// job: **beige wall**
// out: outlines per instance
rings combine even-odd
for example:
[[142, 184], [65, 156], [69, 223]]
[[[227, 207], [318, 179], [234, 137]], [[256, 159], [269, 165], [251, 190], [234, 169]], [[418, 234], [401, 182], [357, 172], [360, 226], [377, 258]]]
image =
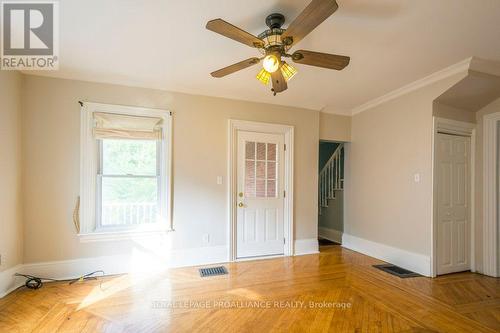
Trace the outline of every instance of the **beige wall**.
[[0, 254], [2, 257], [2, 262], [0, 266], [0, 271], [4, 270], [22, 263], [22, 247], [23, 247], [20, 191], [21, 185], [21, 140], [21, 92], [22, 76], [20, 73], [11, 71], [0, 71]]
[[346, 142], [350, 141], [351, 135], [351, 117], [320, 112], [319, 119], [319, 136], [320, 140], [331, 141], [337, 141]]
[[[295, 239], [317, 238], [317, 185], [319, 126], [319, 112], [308, 110], [255, 103], [104, 84], [26, 76], [23, 88], [23, 136], [24, 180], [25, 262], [33, 262], [129, 253], [138, 245], [128, 241], [87, 243], [80, 243], [76, 235], [71, 218], [74, 205], [79, 192], [79, 140], [80, 136], [78, 100], [169, 109], [174, 112], [173, 194], [174, 198], [173, 215], [175, 232], [171, 233], [172, 248], [188, 248], [202, 246], [202, 234], [210, 234], [210, 246], [227, 245], [227, 173], [228, 119], [238, 119], [287, 124], [295, 126], [295, 208]], [[224, 176], [224, 185], [216, 185], [216, 179], [219, 175]]]
[[441, 103], [435, 102], [433, 109], [433, 115], [437, 117], [448, 119], [465, 122], [474, 123], [476, 122], [476, 114], [477, 113], [461, 109]]
[[[345, 212], [344, 233], [419, 254], [430, 255], [431, 244], [432, 164], [432, 124], [433, 100], [466, 75], [459, 74], [412, 92], [353, 116], [351, 134], [351, 143], [347, 145], [346, 158], [346, 169]], [[416, 173], [420, 174], [421, 181], [417, 184], [413, 178]]]
[[476, 154], [475, 175], [475, 191], [476, 195], [475, 208], [475, 235], [476, 253], [475, 260], [476, 268], [478, 271], [482, 271], [483, 261], [483, 229], [482, 227], [483, 217], [483, 171], [483, 119], [484, 115], [493, 113], [500, 112], [500, 99], [498, 99], [477, 112], [476, 115], [476, 149], [475, 156]]

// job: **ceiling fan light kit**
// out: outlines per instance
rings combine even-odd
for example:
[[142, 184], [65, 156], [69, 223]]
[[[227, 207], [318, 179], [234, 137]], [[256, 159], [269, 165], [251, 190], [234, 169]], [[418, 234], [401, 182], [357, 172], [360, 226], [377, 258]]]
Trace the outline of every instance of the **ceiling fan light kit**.
[[271, 74], [263, 68], [257, 75], [256, 77], [259, 81], [265, 85], [267, 85], [269, 82], [271, 78]]
[[264, 57], [263, 64], [263, 68], [270, 73], [272, 73], [278, 70], [280, 66], [280, 62], [278, 59], [278, 57], [273, 54], [269, 54]]
[[296, 68], [283, 61], [283, 62], [280, 69], [283, 75], [283, 76], [287, 82], [293, 78], [297, 72], [298, 72]]
[[288, 50], [302, 39], [337, 10], [338, 6], [335, 0], [313, 0], [286, 29], [282, 28], [286, 18], [282, 14], [276, 13], [268, 15], [265, 21], [268, 28], [257, 37], [219, 18], [208, 22], [206, 26], [207, 29], [257, 49], [264, 56], [260, 58], [250, 58], [210, 73], [213, 77], [220, 78], [256, 64], [262, 60], [263, 69], [256, 76], [259, 81], [266, 85], [271, 81], [273, 95], [288, 89], [287, 82], [297, 74], [298, 70], [282, 59], [288, 58], [297, 63], [307, 65], [336, 70], [341, 70], [349, 64], [350, 58], [345, 56], [302, 50], [289, 54]]

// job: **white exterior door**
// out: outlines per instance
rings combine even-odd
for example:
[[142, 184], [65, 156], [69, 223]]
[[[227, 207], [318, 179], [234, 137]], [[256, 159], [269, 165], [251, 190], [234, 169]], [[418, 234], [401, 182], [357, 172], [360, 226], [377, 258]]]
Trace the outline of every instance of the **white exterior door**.
[[243, 258], [284, 254], [284, 140], [284, 136], [280, 134], [275, 134], [238, 131], [237, 162], [237, 222], [236, 226], [237, 238], [237, 258]]
[[470, 138], [459, 136], [437, 133], [437, 150], [436, 154], [437, 162], [437, 206], [437, 275], [463, 271], [470, 269], [470, 187], [471, 180], [470, 163]]

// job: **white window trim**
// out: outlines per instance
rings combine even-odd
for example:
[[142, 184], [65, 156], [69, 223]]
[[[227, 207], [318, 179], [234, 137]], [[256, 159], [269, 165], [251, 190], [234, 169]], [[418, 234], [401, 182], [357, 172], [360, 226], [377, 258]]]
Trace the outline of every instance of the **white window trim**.
[[[104, 241], [130, 239], [140, 235], [156, 234], [173, 230], [172, 221], [171, 179], [172, 161], [172, 119], [171, 112], [166, 110], [117, 105], [83, 102], [81, 109], [81, 136], [80, 159], [80, 231], [78, 235], [81, 242], [96, 241]], [[164, 153], [160, 155], [160, 179], [165, 180], [160, 183], [160, 210], [164, 221], [160, 226], [156, 225], [152, 230], [150, 226], [134, 229], [126, 228], [102, 230], [97, 229], [96, 208], [96, 192], [98, 165], [98, 142], [93, 136], [93, 112], [100, 112], [139, 116], [157, 117], [163, 119], [161, 147]]]

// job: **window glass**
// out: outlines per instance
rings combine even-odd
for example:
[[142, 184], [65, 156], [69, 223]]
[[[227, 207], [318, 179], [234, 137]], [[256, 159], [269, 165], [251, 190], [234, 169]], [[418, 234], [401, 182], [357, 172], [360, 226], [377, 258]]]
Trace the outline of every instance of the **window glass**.
[[103, 177], [102, 182], [102, 211], [101, 226], [122, 225], [133, 225], [151, 223], [157, 223], [157, 182], [156, 178], [138, 178], [116, 177]]
[[153, 140], [133, 140], [111, 139], [104, 139], [102, 142], [102, 173], [105, 175], [126, 175], [130, 174], [137, 175], [156, 175], [157, 169], [157, 142]]
[[100, 223], [101, 227], [112, 226], [125, 226], [145, 224], [158, 222], [158, 188], [157, 165], [157, 142], [153, 140], [128, 140], [102, 139], [102, 155], [101, 198], [101, 216]]
[[249, 142], [245, 142], [245, 197], [252, 198], [268, 198], [277, 197], [277, 145], [273, 143]]

